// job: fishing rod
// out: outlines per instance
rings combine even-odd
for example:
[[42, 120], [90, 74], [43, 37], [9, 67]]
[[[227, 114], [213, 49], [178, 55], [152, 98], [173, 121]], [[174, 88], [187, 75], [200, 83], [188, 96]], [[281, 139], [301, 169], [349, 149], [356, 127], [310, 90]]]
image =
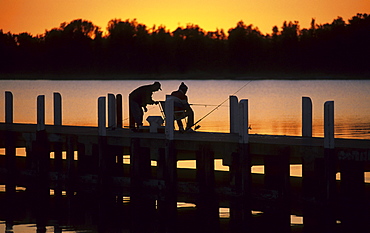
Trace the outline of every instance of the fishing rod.
[[[229, 100], [229, 97], [227, 98], [213, 109], [197, 121], [191, 126], [195, 126], [195, 130], [200, 128], [200, 126], [196, 124], [198, 124], [200, 122], [216, 110], [228, 100]], [[251, 80], [249, 81], [240, 88], [234, 93], [231, 95], [235, 95], [236, 94], [249, 84], [249, 83], [253, 81]]]
[[[211, 106], [217, 106], [214, 108], [209, 112], [193, 124], [189, 129], [193, 126], [195, 126], [195, 130], [199, 129], [201, 126], [197, 124], [207, 117], [216, 110], [224, 104], [229, 98], [229, 97], [227, 98], [219, 104], [218, 105], [200, 104], [189, 104], [192, 105]], [[250, 80], [235, 92], [231, 95], [235, 95], [236, 94], [244, 88], [250, 83], [254, 80]], [[163, 118], [165, 118], [164, 112], [164, 108], [163, 110], [162, 107], [159, 103], [160, 110], [162, 114]], [[129, 118], [124, 119], [125, 120]]]

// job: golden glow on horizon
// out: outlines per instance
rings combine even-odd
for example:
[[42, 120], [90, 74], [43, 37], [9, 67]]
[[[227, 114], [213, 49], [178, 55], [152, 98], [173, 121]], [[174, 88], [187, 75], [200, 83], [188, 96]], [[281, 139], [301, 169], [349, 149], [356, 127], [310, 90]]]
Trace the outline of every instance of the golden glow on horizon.
[[189, 0], [185, 1], [163, 0], [144, 0], [140, 1], [126, 0], [113, 0], [109, 1], [93, 0], [65, 0], [61, 1], [39, 0], [0, 0], [0, 28], [5, 32], [17, 33], [28, 32], [34, 35], [42, 34], [46, 31], [58, 26], [62, 23], [81, 18], [92, 22], [104, 31], [108, 24], [109, 20], [117, 18], [123, 20], [136, 18], [139, 23], [143, 23], [148, 27], [163, 25], [170, 30], [174, 30], [179, 26], [185, 26], [189, 23], [198, 25], [206, 31], [213, 31], [217, 29], [227, 30], [236, 26], [237, 21], [243, 20], [246, 25], [252, 24], [260, 29], [262, 33], [270, 33], [273, 26], [281, 27], [284, 21], [299, 21], [301, 28], [308, 28], [313, 17], [318, 24], [330, 23], [340, 15], [345, 21], [359, 13], [370, 13], [370, 0], [323, 0], [319, 1], [305, 0], [298, 1], [286, 0], [266, 0], [262, 1], [240, 0], [219, 0], [209, 1]]

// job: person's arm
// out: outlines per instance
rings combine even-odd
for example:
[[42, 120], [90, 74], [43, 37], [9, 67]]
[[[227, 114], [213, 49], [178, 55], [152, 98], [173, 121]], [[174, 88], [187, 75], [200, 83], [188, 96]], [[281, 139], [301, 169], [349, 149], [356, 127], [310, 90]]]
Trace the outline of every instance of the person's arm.
[[185, 94], [185, 97], [183, 101], [184, 106], [186, 106], [190, 108], [190, 105], [188, 101], [188, 98]]
[[146, 104], [156, 104], [156, 100], [155, 102], [152, 98], [152, 94], [154, 94], [152, 92], [148, 92], [147, 94], [146, 92], [146, 99], [145, 100]]

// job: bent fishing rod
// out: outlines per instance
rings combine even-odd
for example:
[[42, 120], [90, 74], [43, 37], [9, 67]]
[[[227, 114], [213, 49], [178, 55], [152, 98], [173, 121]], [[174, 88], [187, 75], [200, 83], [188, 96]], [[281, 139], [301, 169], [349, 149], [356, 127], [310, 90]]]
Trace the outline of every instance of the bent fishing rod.
[[[213, 109], [197, 121], [190, 127], [195, 126], [195, 130], [200, 128], [200, 125], [196, 125], [200, 122], [207, 117], [216, 110], [228, 100], [229, 100], [229, 97], [227, 98]], [[236, 94], [244, 88], [251, 82], [254, 80], [251, 80], [249, 81], [240, 88], [234, 93], [231, 95], [235, 95]]]

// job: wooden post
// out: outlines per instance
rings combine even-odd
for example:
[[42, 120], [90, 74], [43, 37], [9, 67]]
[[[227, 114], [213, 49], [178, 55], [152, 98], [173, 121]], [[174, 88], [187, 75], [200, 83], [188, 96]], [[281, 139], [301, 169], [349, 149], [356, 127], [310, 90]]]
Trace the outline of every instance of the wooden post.
[[[57, 173], [57, 178], [56, 185], [54, 190], [54, 194], [56, 197], [56, 202], [58, 206], [61, 202], [62, 194], [62, 180], [61, 182], [63, 164], [62, 153], [62, 143], [60, 142], [55, 142], [54, 147], [54, 162], [55, 170]], [[62, 98], [60, 93], [56, 92], [53, 93], [54, 109], [54, 125], [57, 126], [61, 126], [62, 124]]]
[[[322, 159], [316, 158], [315, 154], [312, 150], [312, 148], [308, 148], [302, 152], [302, 190], [304, 199], [303, 206], [303, 221], [305, 228], [309, 230], [319, 228], [320, 221], [321, 217], [317, 213], [321, 210], [317, 210], [317, 208], [313, 208], [313, 202], [307, 200], [317, 200], [317, 195], [318, 185], [320, 181], [319, 177], [320, 172], [318, 164]], [[312, 144], [312, 103], [311, 98], [307, 97], [302, 97], [302, 137], [306, 137], [304, 139], [308, 146]]]
[[[5, 187], [6, 195], [6, 200], [4, 208], [7, 209], [6, 226], [6, 230], [12, 230], [14, 218], [15, 218], [16, 210], [14, 207], [16, 205], [15, 201], [16, 187], [16, 178], [17, 174], [16, 157], [16, 148], [15, 144], [16, 137], [14, 132], [8, 131], [5, 138], [5, 151], [6, 165], [7, 171]], [[9, 124], [13, 124], [13, 96], [11, 92], [7, 91], [5, 93], [5, 123]]]
[[[364, 201], [365, 195], [365, 186], [364, 179], [365, 165], [364, 161], [356, 160], [356, 158], [345, 160], [340, 160], [341, 183], [340, 188], [341, 192], [341, 196], [343, 199], [350, 200], [354, 203], [360, 203]], [[363, 154], [367, 154], [366, 150]], [[359, 154], [359, 152], [355, 152], [355, 154]]]
[[62, 103], [61, 94], [56, 92], [53, 93], [54, 101], [54, 125], [61, 126], [62, 124]]
[[196, 169], [197, 179], [199, 186], [199, 198], [197, 202], [198, 216], [198, 222], [197, 224], [199, 232], [215, 232], [219, 231], [219, 207], [215, 189], [214, 159], [214, 153], [209, 147], [209, 145], [202, 145], [196, 155]]
[[276, 196], [274, 201], [269, 208], [264, 211], [267, 221], [271, 224], [267, 227], [270, 229], [265, 232], [273, 231], [280, 232], [289, 232], [290, 230], [290, 186], [290, 165], [289, 160], [290, 154], [289, 147], [279, 147], [275, 149], [278, 152], [277, 155], [266, 155], [264, 159], [264, 174], [265, 189], [271, 192], [275, 192]]
[[308, 97], [302, 97], [302, 136], [305, 137], [312, 137], [312, 102], [310, 98]]
[[238, 153], [234, 153], [234, 154], [230, 168], [231, 179], [234, 181], [233, 188], [234, 192], [238, 195], [230, 201], [230, 219], [231, 227], [233, 232], [242, 232], [250, 230], [251, 218], [251, 174], [251, 160], [249, 152], [249, 140], [248, 117], [248, 99], [244, 99], [239, 102], [238, 112], [238, 116], [239, 148]]
[[[45, 229], [46, 223], [46, 216], [45, 214], [48, 208], [49, 202], [50, 193], [49, 189], [50, 153], [50, 146], [45, 128], [36, 132], [36, 141], [33, 142], [32, 149], [32, 155], [34, 159], [35, 171], [37, 175], [34, 181], [33, 187], [31, 189], [33, 200], [33, 205], [36, 215], [37, 228], [41, 230]], [[42, 126], [42, 124], [39, 125]]]
[[6, 91], [5, 94], [5, 123], [11, 124], [12, 122], [13, 124], [13, 96], [12, 92], [8, 91]]
[[116, 120], [116, 100], [114, 94], [110, 94], [109, 92], [108, 97], [108, 128], [113, 129], [115, 129], [117, 125]]
[[114, 213], [113, 208], [116, 201], [115, 195], [112, 190], [112, 179], [113, 169], [115, 161], [114, 149], [108, 145], [107, 138], [106, 136], [99, 136], [98, 141], [98, 177], [97, 191], [98, 197], [98, 231], [101, 232], [105, 231], [109, 220], [111, 220]]
[[174, 101], [171, 97], [170, 99], [170, 95], [166, 95], [165, 110], [165, 118], [166, 116], [165, 123], [165, 131], [166, 139], [169, 140], [173, 140], [174, 138]]
[[341, 153], [347, 153], [354, 156], [344, 157], [346, 156], [338, 156], [343, 159], [339, 160], [340, 170], [340, 199], [343, 203], [342, 225], [348, 232], [353, 230], [356, 232], [360, 232], [368, 226], [368, 208], [358, 208], [363, 205], [366, 201], [366, 195], [364, 177], [365, 167], [367, 164], [361, 159], [368, 156], [368, 151], [364, 150], [352, 151], [349, 150]]
[[62, 143], [60, 142], [56, 142], [54, 146], [54, 164], [55, 170], [57, 173], [57, 178], [56, 185], [54, 190], [54, 194], [57, 198], [57, 203], [61, 201], [62, 195], [62, 186], [63, 180], [62, 182], [63, 172], [63, 167], [62, 148]]
[[165, 185], [163, 194], [162, 198], [158, 202], [158, 209], [160, 217], [160, 232], [177, 232], [176, 228], [177, 226], [176, 221], [177, 223], [177, 156], [175, 151], [174, 134], [174, 106], [173, 99], [168, 95], [166, 96], [165, 109], [166, 116], [165, 125], [165, 130], [166, 142], [164, 151], [160, 150], [159, 152], [158, 167], [158, 176], [164, 180]]
[[150, 232], [151, 220], [153, 215], [155, 211], [155, 201], [148, 196], [148, 191], [143, 183], [151, 177], [151, 173], [150, 148], [144, 148], [140, 146], [140, 138], [131, 138], [130, 163], [131, 181], [130, 200], [132, 219], [131, 232]]
[[117, 122], [117, 128], [123, 128], [123, 108], [122, 104], [123, 104], [122, 100], [122, 96], [121, 94], [117, 94], [116, 97], [116, 106]]
[[49, 179], [49, 173], [50, 153], [49, 144], [47, 136], [45, 129], [45, 96], [40, 94], [37, 98], [37, 123], [36, 140], [32, 144], [32, 156], [34, 168], [39, 178], [35, 182], [35, 192], [37, 203], [38, 201], [44, 208], [46, 197], [49, 197], [49, 189], [48, 185]]
[[229, 99], [230, 117], [230, 133], [238, 133], [238, 98], [235, 96], [230, 96]]
[[[97, 192], [99, 215], [99, 221], [98, 225], [100, 226], [104, 225], [105, 219], [106, 208], [109, 204], [110, 200], [108, 192], [109, 192], [110, 187], [106, 187], [107, 183], [106, 168], [106, 164], [105, 157], [110, 156], [108, 151], [106, 137], [106, 97], [98, 97], [98, 132], [99, 138], [98, 140], [97, 151], [93, 152], [93, 159], [97, 158], [98, 172], [97, 170], [98, 178], [98, 192]], [[109, 102], [112, 108], [112, 101]]]
[[327, 231], [334, 229], [336, 223], [335, 212], [335, 205], [334, 201], [336, 197], [336, 174], [337, 160], [334, 149], [335, 148], [334, 141], [334, 101], [327, 101], [324, 105], [324, 152], [323, 167], [324, 183], [321, 188], [324, 188], [321, 191], [321, 200], [323, 200], [324, 204], [323, 212], [325, 212], [324, 227]]
[[106, 97], [99, 97], [98, 100], [98, 132], [99, 136], [106, 136]]
[[[8, 198], [12, 198], [15, 193], [16, 183], [15, 185], [16, 165], [16, 153], [15, 140], [15, 136], [14, 132], [10, 131], [9, 130], [6, 134], [5, 143], [5, 151], [7, 170], [7, 176], [6, 191]], [[11, 92], [7, 91], [5, 93], [5, 123], [10, 124], [14, 123], [13, 122], [13, 96]]]
[[164, 182], [165, 186], [162, 199], [158, 201], [158, 209], [160, 213], [161, 218], [160, 223], [160, 232], [177, 232], [177, 170], [177, 157], [175, 149], [175, 145], [174, 140], [167, 139], [166, 142], [163, 160], [157, 161], [165, 164], [159, 166], [164, 170], [159, 171], [163, 177]]
[[37, 131], [40, 131], [45, 130], [45, 96], [43, 95], [39, 95], [37, 98]]
[[248, 144], [249, 140], [249, 130], [248, 123], [249, 125], [248, 110], [248, 100], [246, 99], [244, 99], [240, 101], [239, 106], [239, 117], [238, 115], [239, 125], [238, 127], [239, 131], [239, 143], [244, 144]]
[[334, 101], [326, 101], [324, 105], [324, 148], [329, 149], [334, 149]]
[[68, 197], [68, 198], [72, 198], [74, 194], [74, 186], [75, 172], [74, 157], [74, 153], [75, 139], [71, 137], [73, 136], [68, 136], [66, 139], [66, 152], [67, 172], [67, 178], [66, 193]]
[[324, 105], [324, 154], [325, 171], [326, 191], [325, 197], [326, 201], [333, 200], [336, 190], [336, 160], [334, 152], [334, 146], [335, 148], [334, 141], [334, 101], [327, 101]]

